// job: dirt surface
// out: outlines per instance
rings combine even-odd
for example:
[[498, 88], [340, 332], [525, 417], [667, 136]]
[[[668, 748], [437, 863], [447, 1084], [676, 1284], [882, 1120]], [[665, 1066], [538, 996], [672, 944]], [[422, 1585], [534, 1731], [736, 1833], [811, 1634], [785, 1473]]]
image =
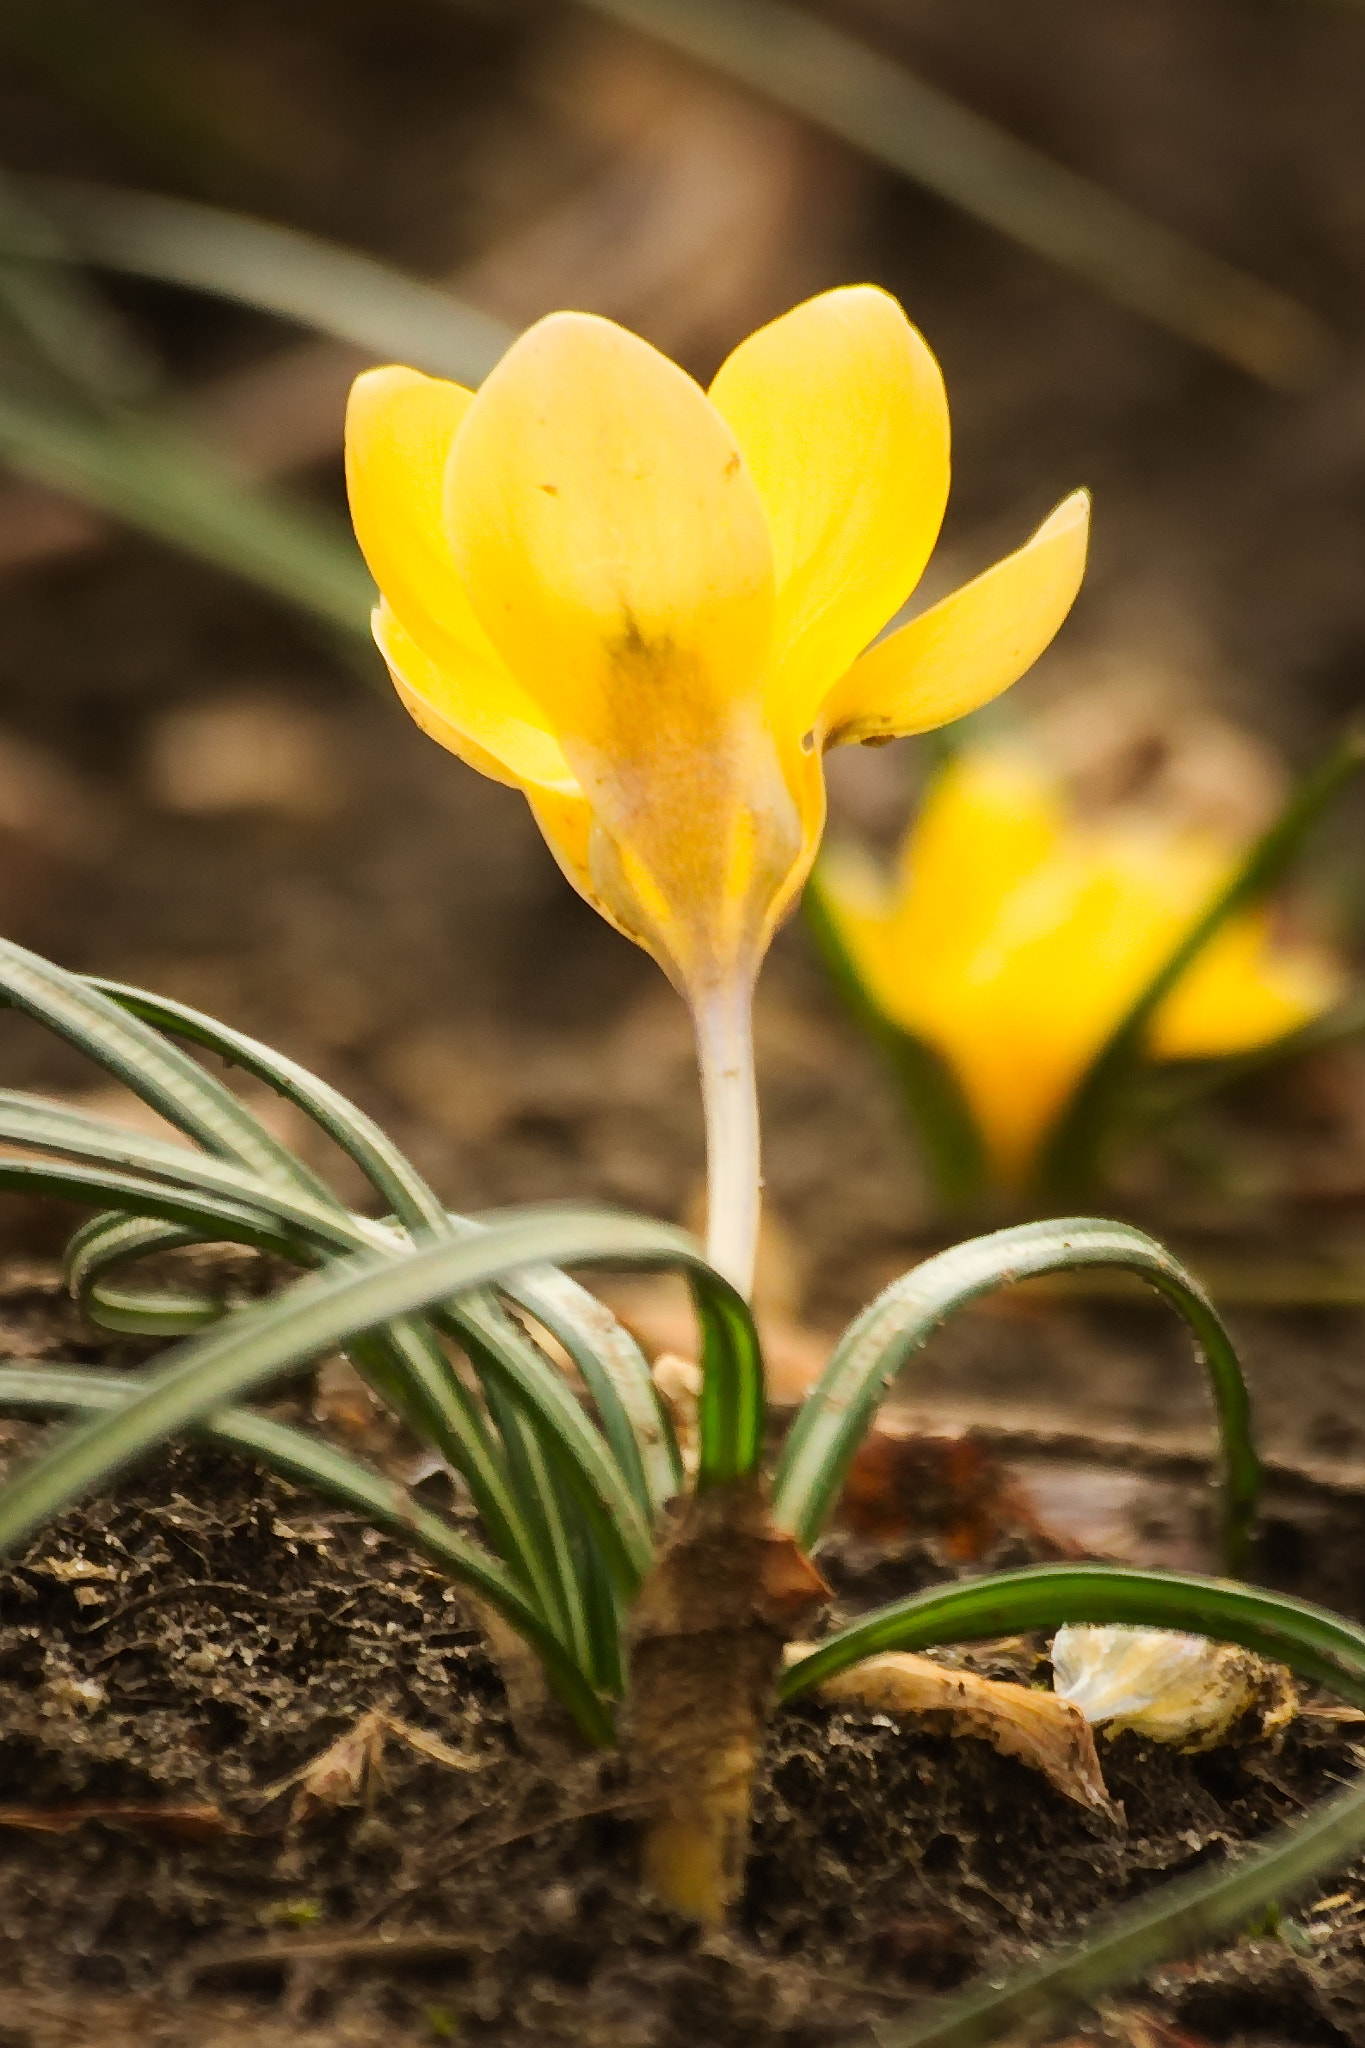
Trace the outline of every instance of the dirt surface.
[[[1115, 1828], [981, 1742], [918, 1732], [881, 1715], [807, 1706], [778, 1716], [764, 1761], [746, 1899], [732, 1931], [704, 1936], [646, 1902], [636, 1886], [630, 1788], [612, 1757], [549, 1769], [517, 1748], [497, 1675], [459, 1598], [441, 1577], [359, 1523], [218, 1454], [183, 1448], [59, 1524], [0, 1581], [0, 1952], [7, 2048], [140, 2040], [270, 2046], [285, 2035], [334, 2047], [390, 2040], [595, 2041], [676, 2047], [834, 2042], [978, 1971], [1007, 1969], [1102, 1907], [1220, 1856], [1324, 1795], [1359, 1762], [1356, 1726], [1304, 1716], [1271, 1740], [1245, 1725], [1227, 1747], [1187, 1757], [1128, 1736], [1100, 1744], [1105, 1779], [1126, 1820]], [[1334, 1878], [1278, 1932], [1157, 1976], [1145, 2006], [1211, 2040], [1365, 2041], [1364, 1873]], [[47, 1270], [11, 1268], [2, 1293], [8, 1352], [18, 1358], [132, 1360], [79, 1322]], [[877, 1546], [843, 1535], [822, 1555], [842, 1617], [956, 1570], [932, 1539]], [[376, 1710], [446, 1747], [438, 1762], [393, 1733], [337, 1803], [301, 1796], [297, 1775]], [[1045, 1681], [1044, 1644], [1023, 1641], [961, 1655], [989, 1676]], [[1303, 1546], [1287, 1582], [1313, 1593], [1331, 1552]], [[1039, 1553], [1014, 1536], [987, 1561], [1011, 1565]], [[10, 1457], [33, 1439], [32, 1425], [5, 1425]], [[1359, 1528], [1339, 1526], [1338, 1546], [1359, 1556]], [[1303, 1501], [1271, 1519], [1302, 1527]]]

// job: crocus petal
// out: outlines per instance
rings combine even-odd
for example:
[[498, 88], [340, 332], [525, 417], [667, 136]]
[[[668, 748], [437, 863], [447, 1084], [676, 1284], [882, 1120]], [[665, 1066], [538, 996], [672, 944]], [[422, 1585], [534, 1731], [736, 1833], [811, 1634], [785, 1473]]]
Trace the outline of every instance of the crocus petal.
[[462, 650], [449, 634], [442, 637], [443, 660], [437, 662], [404, 627], [384, 600], [372, 615], [372, 629], [402, 702], [418, 725], [443, 746], [489, 777], [529, 791], [542, 786], [578, 793], [577, 787], [557, 740], [538, 721], [538, 709], [498, 659], [484, 637]]
[[820, 713], [828, 745], [925, 732], [955, 720], [993, 699], [1025, 673], [1051, 641], [1068, 614], [1079, 589], [1085, 565], [1089, 515], [1089, 493], [1079, 490], [1065, 500], [1024, 546], [866, 652], [833, 688]]
[[455, 570], [442, 520], [443, 479], [455, 433], [473, 401], [473, 393], [452, 382], [428, 377], [399, 365], [365, 371], [353, 384], [346, 417], [346, 472], [352, 518], [361, 549], [390, 609], [438, 661], [448, 634], [463, 650], [485, 641]]
[[723, 364], [709, 395], [732, 429], [762, 499], [773, 540], [777, 593], [773, 690], [774, 715], [789, 718], [797, 736], [806, 731], [830, 682], [842, 674], [901, 606], [919, 581], [941, 525], [949, 483], [949, 428], [942, 377], [932, 353], [891, 296], [869, 285], [833, 290], [794, 309], [746, 339]]
[[356, 534], [384, 598], [374, 617], [375, 636], [406, 706], [422, 728], [478, 769], [508, 783], [571, 781], [567, 765], [535, 702], [521, 689], [494, 650], [472, 610], [450, 553], [442, 519], [443, 479], [452, 441], [474, 395], [457, 385], [396, 366], [367, 372], [355, 381], [348, 406], [346, 437], [347, 482]]
[[455, 438], [446, 475], [446, 519], [454, 560], [494, 647], [552, 727], [594, 816], [587, 854], [592, 896], [693, 994], [704, 981], [756, 966], [775, 900], [784, 892], [810, 838], [795, 793], [807, 784], [784, 759], [762, 713], [773, 609], [772, 551], [762, 507], [731, 432], [694, 382], [648, 345], [603, 319], [564, 313], [541, 322], [517, 343], [483, 386]]
[[678, 726], [734, 698], [753, 699], [768, 662], [773, 598], [772, 551], [761, 504], [730, 432], [694, 381], [649, 345], [608, 321], [584, 314], [556, 314], [528, 330], [489, 375], [456, 436], [446, 475], [446, 521], [455, 560], [492, 642], [562, 735], [605, 749], [638, 751], [660, 737], [660, 722]]
[[1155, 1015], [1149, 1048], [1158, 1059], [1205, 1058], [1247, 1051], [1269, 1044], [1320, 1016], [1344, 995], [1347, 983], [1339, 967], [1325, 951], [1306, 945], [1275, 944], [1266, 913], [1253, 911], [1228, 922], [1203, 951]]

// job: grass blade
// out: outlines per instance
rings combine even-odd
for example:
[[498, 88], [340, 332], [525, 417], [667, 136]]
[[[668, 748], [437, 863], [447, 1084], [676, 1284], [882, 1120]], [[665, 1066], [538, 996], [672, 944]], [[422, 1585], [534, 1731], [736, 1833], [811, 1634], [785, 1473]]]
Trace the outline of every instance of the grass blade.
[[370, 648], [369, 616], [376, 594], [357, 550], [341, 521], [242, 480], [203, 445], [164, 422], [134, 411], [102, 412], [48, 403], [0, 386], [0, 460], [21, 475], [77, 497], [161, 540], [248, 580], [334, 630], [339, 629]]
[[143, 395], [153, 380], [151, 367], [123, 325], [71, 265], [66, 247], [42, 209], [35, 208], [20, 185], [6, 173], [0, 175], [0, 306], [33, 354], [76, 393], [96, 402], [126, 400]]
[[930, 1259], [895, 1281], [863, 1311], [841, 1338], [821, 1379], [802, 1407], [783, 1448], [773, 1484], [773, 1518], [808, 1550], [819, 1535], [874, 1412], [903, 1366], [948, 1315], [997, 1286], [1084, 1266], [1112, 1266], [1137, 1273], [1166, 1297], [1190, 1325], [1211, 1381], [1220, 1437], [1224, 1558], [1230, 1571], [1241, 1569], [1259, 1491], [1260, 1466], [1252, 1438], [1248, 1395], [1233, 1346], [1213, 1306], [1196, 1281], [1161, 1245], [1128, 1226], [1096, 1219], [1072, 1218], [1020, 1226], [972, 1239]]
[[904, 68], [869, 50], [834, 25], [778, 0], [587, 0], [594, 11], [685, 52], [834, 134], [1152, 320], [1271, 384], [1293, 388], [1317, 381], [1334, 351], [1326, 326], [1288, 297], [1217, 258], [1029, 146]]
[[8, 940], [0, 938], [0, 999], [25, 1012], [84, 1053], [212, 1155], [233, 1160], [274, 1186], [302, 1188], [318, 1200], [335, 1204], [335, 1197], [289, 1150], [272, 1137], [243, 1104], [180, 1049], [89, 983]]
[[337, 1090], [298, 1063], [252, 1037], [182, 1003], [117, 982], [91, 977], [86, 985], [158, 1033], [193, 1043], [257, 1078], [306, 1114], [361, 1170], [398, 1219], [409, 1230], [441, 1230], [447, 1216], [443, 1203], [382, 1128]]
[[[672, 1264], [709, 1273], [691, 1241], [678, 1231], [604, 1211], [569, 1211], [520, 1219], [468, 1242], [428, 1244], [399, 1257], [371, 1253], [300, 1281], [283, 1299], [239, 1312], [227, 1323], [179, 1345], [126, 1409], [81, 1426], [33, 1464], [16, 1474], [0, 1493], [0, 1549], [11, 1547], [34, 1528], [154, 1446], [337, 1344], [527, 1265], [605, 1259], [632, 1264]], [[607, 1450], [557, 1376], [544, 1381], [562, 1395], [571, 1414], [562, 1414], [565, 1448], [594, 1494], [602, 1528], [611, 1532], [637, 1571], [646, 1568], [652, 1546], [636, 1505]]]
[[349, 1213], [332, 1198], [324, 1203], [270, 1183], [227, 1162], [170, 1141], [159, 1140], [70, 1107], [12, 1091], [0, 1090], [0, 1140], [126, 1170], [143, 1178], [158, 1177], [175, 1185], [265, 1211], [282, 1231], [313, 1239], [328, 1250], [353, 1250], [376, 1240], [382, 1228]]
[[120, 1265], [205, 1242], [198, 1231], [140, 1216], [116, 1213], [93, 1216], [70, 1237], [63, 1253], [63, 1281], [85, 1315], [99, 1326], [124, 1333], [170, 1338], [193, 1333], [221, 1319], [230, 1306], [226, 1300], [183, 1289], [162, 1288], [133, 1291], [106, 1285], [102, 1275]]
[[[344, 1453], [289, 1426], [240, 1408], [221, 1409], [198, 1426], [205, 1435], [258, 1461], [372, 1522], [430, 1559], [440, 1569], [478, 1594], [530, 1643], [544, 1663], [553, 1686], [589, 1741], [609, 1746], [615, 1735], [607, 1708], [501, 1564], [427, 1508], [406, 1489]], [[143, 1383], [138, 1377], [97, 1373], [81, 1369], [7, 1367], [0, 1371], [0, 1413], [115, 1413], [128, 1405]]]
[[1299, 785], [1282, 811], [1251, 848], [1241, 866], [1160, 967], [1083, 1076], [1049, 1136], [1039, 1168], [1039, 1184], [1058, 1195], [1092, 1185], [1100, 1173], [1104, 1151], [1119, 1121], [1142, 1060], [1145, 1038], [1157, 1009], [1228, 919], [1257, 902], [1273, 887], [1331, 801], [1365, 762], [1365, 731], [1351, 733]]
[[[59, 178], [24, 179], [21, 191], [60, 231], [69, 255], [98, 266], [225, 297], [355, 344], [381, 361], [396, 361], [469, 385], [478, 384], [515, 339], [515, 331], [472, 305], [368, 256], [297, 230], [182, 199]], [[36, 237], [0, 217], [0, 239], [18, 254], [40, 256], [63, 252], [33, 246]]]
[[[671, 1430], [638, 1347], [601, 1302], [567, 1276], [546, 1269], [507, 1277], [502, 1292], [542, 1323], [566, 1349], [588, 1383], [607, 1436], [627, 1478], [653, 1517], [681, 1486], [681, 1464]], [[186, 1006], [112, 981], [91, 984], [156, 1029], [200, 1045], [265, 1082], [310, 1117], [364, 1172], [372, 1185], [408, 1229], [469, 1234], [480, 1227], [474, 1220], [449, 1215], [438, 1197], [382, 1129], [337, 1090], [271, 1048]]]
[[910, 1650], [1077, 1624], [1120, 1624], [1186, 1631], [1237, 1643], [1332, 1689], [1351, 1704], [1365, 1708], [1365, 1630], [1337, 1615], [1290, 1596], [1199, 1575], [1149, 1572], [1122, 1566], [1067, 1565], [1029, 1567], [926, 1591], [889, 1605], [821, 1642], [812, 1653], [787, 1669], [781, 1683], [781, 1698], [790, 1699], [883, 1650]]
[[31, 1162], [0, 1158], [0, 1187], [42, 1194], [100, 1208], [114, 1207], [183, 1226], [202, 1242], [238, 1242], [296, 1261], [302, 1246], [260, 1208], [191, 1190], [177, 1190], [164, 1183], [94, 1167], [54, 1162]]
[[637, 1344], [604, 1303], [567, 1276], [549, 1267], [511, 1276], [502, 1284], [505, 1295], [539, 1322], [563, 1347], [586, 1383], [604, 1431], [622, 1470], [653, 1519], [684, 1484], [682, 1461], [670, 1419], [658, 1395], [645, 1360]]
[[878, 1045], [898, 1085], [937, 1196], [945, 1209], [967, 1207], [983, 1193], [988, 1181], [988, 1163], [984, 1139], [954, 1071], [933, 1046], [890, 1021], [872, 1000], [844, 945], [821, 884], [818, 862], [803, 895], [803, 914], [838, 993], [863, 1031]]

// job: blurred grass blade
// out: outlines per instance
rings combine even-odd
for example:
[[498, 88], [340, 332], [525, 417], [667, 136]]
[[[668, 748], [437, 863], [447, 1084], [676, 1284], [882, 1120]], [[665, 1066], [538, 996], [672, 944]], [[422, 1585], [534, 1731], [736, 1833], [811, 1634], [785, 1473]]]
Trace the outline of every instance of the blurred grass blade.
[[[69, 252], [93, 264], [226, 297], [352, 343], [383, 361], [395, 360], [466, 385], [478, 384], [515, 339], [515, 330], [457, 298], [370, 257], [288, 227], [185, 200], [72, 180], [46, 178], [25, 180], [23, 193], [56, 224]], [[15, 236], [23, 253], [22, 224], [13, 230], [0, 209], [0, 249]]]
[[[1261, 1910], [1288, 1901], [1313, 1881], [1354, 1861], [1365, 1842], [1365, 1779], [1225, 1869], [1201, 1870], [1157, 1890], [1149, 1899], [1107, 1916], [1076, 1941], [1005, 1979], [974, 1985], [940, 2003], [931, 2018], [879, 2024], [874, 2048], [980, 2048], [1008, 2033], [1018, 2040], [1026, 2027], [1029, 2038], [1070, 2011], [1168, 1959], [1193, 1953], [1225, 1937], [1238, 1935]], [[864, 2036], [857, 2048], [873, 2048], [873, 2037]]]
[[783, 1674], [781, 1698], [791, 1699], [873, 1655], [892, 1650], [914, 1650], [1076, 1624], [1144, 1626], [1190, 1632], [1237, 1643], [1330, 1688], [1353, 1705], [1365, 1707], [1365, 1630], [1333, 1613], [1293, 1597], [1194, 1574], [1145, 1571], [1123, 1566], [1069, 1564], [1032, 1567], [931, 1589], [885, 1607], [829, 1637]]
[[892, 1023], [871, 999], [845, 946], [821, 885], [818, 861], [803, 896], [803, 912], [835, 987], [860, 1026], [882, 1051], [900, 1088], [939, 1202], [949, 1209], [965, 1207], [984, 1192], [989, 1174], [984, 1140], [954, 1071], [930, 1044]]
[[80, 498], [108, 514], [252, 582], [332, 628], [338, 628], [369, 645], [369, 614], [376, 595], [358, 552], [342, 523], [319, 511], [294, 505], [238, 478], [197, 441], [151, 418], [131, 412], [104, 414], [57, 407], [0, 387], [0, 461], [21, 475]]
[[1254, 844], [1227, 884], [1162, 964], [1089, 1067], [1049, 1135], [1039, 1168], [1039, 1184], [1055, 1196], [1070, 1194], [1092, 1185], [1101, 1170], [1104, 1151], [1118, 1124], [1142, 1060], [1146, 1036], [1155, 1013], [1185, 973], [1231, 917], [1253, 905], [1275, 885], [1326, 808], [1365, 761], [1365, 730], [1350, 732], [1323, 762], [1303, 779], [1279, 815]]
[[1097, 1219], [1070, 1218], [1018, 1226], [967, 1241], [919, 1264], [884, 1290], [844, 1332], [819, 1382], [807, 1397], [783, 1447], [773, 1480], [773, 1518], [807, 1550], [813, 1546], [837, 1498], [844, 1476], [879, 1404], [904, 1366], [946, 1317], [990, 1290], [1025, 1278], [1095, 1266], [1118, 1267], [1138, 1274], [1165, 1296], [1189, 1324], [1210, 1379], [1218, 1423], [1221, 1459], [1223, 1552], [1229, 1570], [1241, 1570], [1260, 1487], [1260, 1465], [1252, 1437], [1248, 1396], [1231, 1340], [1201, 1286], [1161, 1245], [1129, 1226]]
[[[589, 1740], [608, 1746], [614, 1737], [606, 1708], [502, 1565], [428, 1509], [407, 1490], [339, 1450], [289, 1426], [242, 1409], [223, 1408], [197, 1426], [212, 1439], [241, 1452], [384, 1529], [482, 1597], [531, 1643], [545, 1664], [553, 1685]], [[0, 1414], [108, 1414], [124, 1409], [145, 1384], [140, 1378], [79, 1369], [7, 1367], [0, 1369]]]
[[126, 328], [75, 268], [71, 250], [43, 211], [31, 204], [20, 184], [6, 173], [0, 175], [0, 307], [40, 359], [78, 392], [97, 401], [125, 401], [146, 395], [156, 381], [152, 365]]
[[1148, 218], [1141, 211], [1064, 167], [827, 22], [779, 0], [584, 0], [596, 12], [685, 52], [830, 132], [1175, 333], [1272, 385], [1293, 389], [1315, 382], [1334, 353], [1333, 337], [1319, 320], [1287, 297]]

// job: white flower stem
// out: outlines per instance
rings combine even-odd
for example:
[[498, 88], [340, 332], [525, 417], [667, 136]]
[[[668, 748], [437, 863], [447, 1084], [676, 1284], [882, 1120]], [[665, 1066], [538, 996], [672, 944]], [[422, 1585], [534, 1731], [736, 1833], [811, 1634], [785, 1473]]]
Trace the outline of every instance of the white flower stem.
[[693, 1015], [705, 1113], [708, 1187], [707, 1258], [747, 1299], [751, 1295], [757, 1246], [761, 1193], [760, 1142], [752, 1031], [752, 985], [747, 982], [708, 993], [694, 1008]]

